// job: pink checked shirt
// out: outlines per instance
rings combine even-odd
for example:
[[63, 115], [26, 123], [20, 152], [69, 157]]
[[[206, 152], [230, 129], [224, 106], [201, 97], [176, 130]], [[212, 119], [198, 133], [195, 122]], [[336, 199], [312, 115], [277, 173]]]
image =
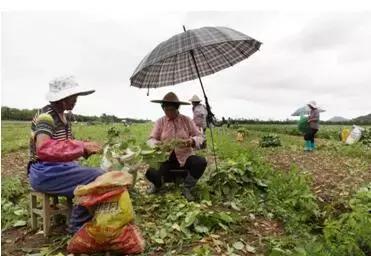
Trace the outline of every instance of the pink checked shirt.
[[[196, 148], [199, 148], [203, 141], [203, 137], [195, 125], [190, 118], [184, 115], [180, 114], [174, 119], [172, 120], [165, 116], [157, 120], [153, 129], [150, 135], [150, 139], [148, 143], [152, 145], [157, 143], [161, 141], [165, 141], [173, 139], [187, 139], [192, 138], [195, 142]], [[184, 165], [188, 157], [194, 153], [192, 147], [177, 147], [174, 150], [177, 159], [181, 166], [185, 166]]]

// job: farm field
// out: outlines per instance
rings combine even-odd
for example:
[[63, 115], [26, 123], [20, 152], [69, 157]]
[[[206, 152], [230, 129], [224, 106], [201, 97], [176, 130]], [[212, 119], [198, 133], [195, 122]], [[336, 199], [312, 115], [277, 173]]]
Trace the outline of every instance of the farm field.
[[[138, 172], [138, 181], [130, 193], [136, 215], [136, 221], [146, 241], [146, 251], [142, 255], [308, 255], [371, 255], [371, 220], [369, 212], [371, 208], [371, 148], [364, 144], [344, 145], [338, 139], [338, 132], [341, 126], [322, 126], [317, 139], [317, 150], [313, 152], [303, 152], [303, 140], [294, 125], [258, 125], [239, 126], [245, 131], [245, 136], [237, 141], [237, 129], [222, 127], [213, 129], [217, 157], [218, 169], [215, 168], [210, 137], [208, 137], [208, 149], [196, 152], [208, 158], [208, 168], [197, 186], [195, 202], [187, 202], [181, 195], [179, 186], [170, 183], [159, 195], [149, 195], [144, 192], [148, 184], [143, 177], [144, 169]], [[2, 186], [2, 255], [67, 255], [66, 246], [69, 237], [61, 226], [57, 227], [54, 234], [46, 240], [41, 233], [31, 231], [28, 210], [28, 192], [30, 188], [27, 180], [25, 167], [28, 160], [29, 122], [2, 122], [1, 148], [2, 158], [1, 170]], [[89, 126], [78, 123], [73, 126], [74, 135], [78, 139], [83, 140], [87, 139], [105, 143], [108, 129], [114, 126], [120, 133], [121, 138], [124, 142], [130, 137], [133, 144], [140, 145], [145, 142], [153, 124], [143, 124], [126, 127], [120, 124], [95, 125]], [[276, 147], [261, 147], [261, 138], [269, 134], [277, 134], [281, 145]], [[82, 164], [99, 168], [101, 156], [93, 156], [87, 160], [83, 160]]]

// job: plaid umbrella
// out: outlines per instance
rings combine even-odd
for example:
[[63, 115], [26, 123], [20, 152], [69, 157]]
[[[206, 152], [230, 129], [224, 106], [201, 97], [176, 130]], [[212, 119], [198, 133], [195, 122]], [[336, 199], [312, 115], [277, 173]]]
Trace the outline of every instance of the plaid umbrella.
[[[291, 116], [295, 116], [308, 115], [310, 113], [310, 109], [307, 105], [305, 106], [304, 106], [298, 109], [292, 114], [291, 115]], [[324, 112], [326, 111], [320, 108], [318, 108], [319, 112]]]
[[[242, 33], [226, 27], [205, 27], [186, 31], [183, 25], [184, 32], [176, 35], [161, 43], [148, 54], [144, 58], [137, 67], [130, 79], [132, 86], [143, 88], [156, 88], [164, 86], [173, 85], [198, 78], [200, 82], [203, 93], [208, 114], [207, 119], [208, 124], [212, 123], [215, 124], [215, 118], [208, 101], [202, 82], [201, 77], [209, 75], [231, 66], [249, 57], [260, 48], [261, 42], [258, 41]], [[215, 157], [215, 151], [212, 130], [210, 129], [213, 149]], [[217, 168], [216, 156], [215, 163]]]
[[261, 42], [235, 30], [224, 27], [205, 27], [197, 29], [191, 30], [180, 33], [161, 43], [146, 56], [140, 63], [130, 78], [131, 86], [142, 88], [154, 88], [176, 84], [212, 74], [235, 64], [249, 57], [259, 49]]

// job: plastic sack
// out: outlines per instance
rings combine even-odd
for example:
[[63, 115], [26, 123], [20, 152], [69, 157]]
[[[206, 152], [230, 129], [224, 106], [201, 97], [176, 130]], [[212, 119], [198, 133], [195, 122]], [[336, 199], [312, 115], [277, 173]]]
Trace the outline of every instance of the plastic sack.
[[353, 144], [357, 142], [361, 139], [362, 135], [362, 131], [365, 129], [359, 126], [353, 125], [353, 127], [350, 133], [345, 142], [347, 144]]
[[113, 237], [109, 242], [101, 243], [97, 242], [91, 234], [89, 234], [90, 223], [87, 223], [75, 234], [72, 240], [68, 243], [67, 251], [71, 253], [87, 253], [91, 254], [99, 252], [109, 251], [113, 251], [121, 253], [124, 255], [129, 254], [136, 254], [140, 253], [144, 251], [145, 243], [139, 230], [135, 224], [129, 224], [120, 229], [118, 237]]
[[119, 188], [111, 191], [105, 192], [104, 192], [101, 194], [90, 194], [81, 196], [75, 199], [76, 202], [81, 205], [88, 208], [100, 203], [111, 200], [114, 196], [117, 196], [122, 194], [126, 189], [124, 188]]
[[241, 132], [237, 132], [236, 139], [238, 142], [243, 142], [244, 140], [244, 134]]
[[126, 188], [131, 185], [133, 181], [133, 177], [129, 173], [118, 171], [112, 171], [102, 174], [104, 175], [99, 176], [92, 182], [86, 185], [79, 185], [75, 188], [74, 193], [75, 197], [79, 204], [81, 203], [79, 197], [90, 194], [94, 195], [106, 193], [114, 189], [121, 188]]
[[94, 216], [91, 227], [89, 233], [93, 235], [97, 241], [103, 242], [110, 238], [113, 234], [119, 232], [122, 227], [130, 222], [134, 220], [134, 213], [132, 204], [130, 198], [129, 193], [126, 191], [117, 196], [111, 199], [113, 200], [99, 204], [95, 210]]
[[40, 160], [44, 161], [53, 162], [67, 162], [75, 160], [84, 155], [84, 146], [83, 142], [75, 140], [66, 140], [60, 141], [58, 140], [48, 139], [38, 148], [37, 152], [37, 156]]
[[86, 185], [77, 186], [74, 192], [76, 202], [81, 205], [86, 207], [93, 212], [93, 216], [92, 220], [85, 224], [73, 237], [69, 243], [67, 250], [71, 253], [93, 253], [107, 251], [113, 251], [126, 254], [140, 253], [144, 251], [145, 242], [141, 235], [139, 230], [132, 222], [134, 219], [134, 212], [130, 197], [127, 189], [132, 183], [132, 176], [126, 172], [116, 171], [112, 171], [99, 176], [96, 180]]
[[308, 117], [304, 116], [300, 116], [300, 118], [298, 122], [298, 127], [299, 131], [303, 133], [307, 133], [307, 132], [309, 128]]
[[350, 133], [350, 130], [347, 128], [343, 128], [342, 130], [341, 128], [340, 136], [340, 140], [344, 143], [345, 143]]

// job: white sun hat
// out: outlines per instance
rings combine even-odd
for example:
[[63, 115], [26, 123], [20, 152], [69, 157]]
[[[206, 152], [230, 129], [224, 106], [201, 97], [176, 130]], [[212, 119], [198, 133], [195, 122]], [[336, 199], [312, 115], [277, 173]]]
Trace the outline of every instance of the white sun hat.
[[61, 77], [55, 78], [55, 79], [49, 82], [49, 91], [46, 96], [46, 98], [49, 102], [53, 102], [61, 100], [72, 95], [83, 96], [91, 94], [95, 92], [95, 90], [91, 89], [82, 88], [75, 80], [73, 76], [63, 76]]
[[193, 97], [188, 101], [193, 102], [201, 102], [202, 101], [197, 95], [193, 95]]
[[306, 105], [313, 107], [311, 108], [317, 109], [318, 107], [318, 106], [315, 101], [311, 101]]

